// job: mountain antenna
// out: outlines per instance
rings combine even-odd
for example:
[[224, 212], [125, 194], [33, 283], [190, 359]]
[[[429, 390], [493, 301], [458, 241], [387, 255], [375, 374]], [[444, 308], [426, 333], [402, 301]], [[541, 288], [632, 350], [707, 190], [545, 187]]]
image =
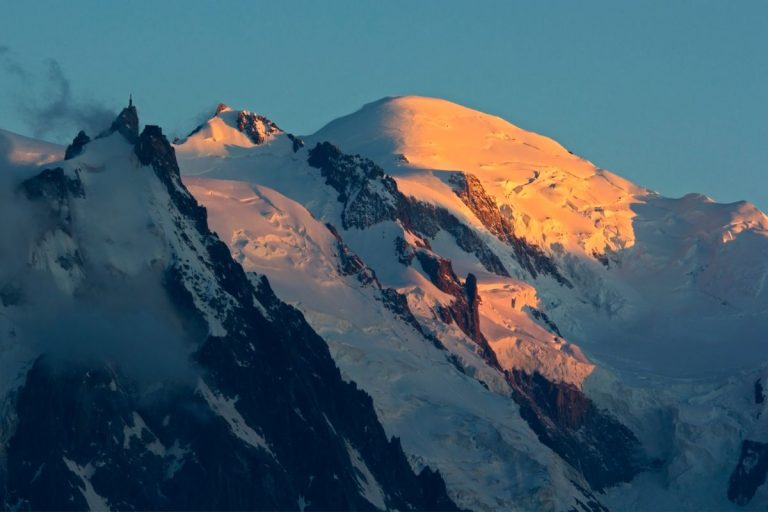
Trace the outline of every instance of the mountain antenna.
[[133, 93], [129, 94], [129, 108], [132, 107], [132, 94]]

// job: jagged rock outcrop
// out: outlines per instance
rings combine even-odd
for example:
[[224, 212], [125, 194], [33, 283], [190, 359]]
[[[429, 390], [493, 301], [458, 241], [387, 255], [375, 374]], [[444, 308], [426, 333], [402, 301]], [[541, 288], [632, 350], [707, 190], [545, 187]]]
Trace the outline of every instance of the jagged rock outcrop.
[[245, 111], [239, 111], [237, 118], [237, 127], [242, 133], [246, 134], [253, 143], [258, 145], [262, 144], [271, 136], [283, 132], [276, 124], [267, 118], [258, 114]]
[[326, 224], [327, 228], [336, 239], [338, 256], [340, 261], [339, 270], [343, 275], [355, 275], [364, 286], [375, 283], [377, 287], [380, 285], [373, 271], [355, 254], [351, 250], [343, 241], [337, 230], [330, 224]]
[[[255, 145], [262, 145], [280, 135], [285, 135], [291, 142], [294, 153], [304, 146], [304, 140], [290, 133], [283, 132], [276, 123], [264, 116], [246, 110], [235, 111], [228, 105], [220, 102], [209, 120], [197, 126], [184, 138], [178, 138], [174, 140], [174, 144], [184, 144], [186, 140], [208, 127], [213, 120], [217, 118], [224, 120], [224, 124], [242, 133]], [[217, 140], [217, 135], [211, 135], [212, 140]]]
[[175, 150], [168, 142], [159, 126], [146, 125], [134, 147], [134, 151], [142, 165], [151, 166], [159, 180], [164, 184], [169, 195], [182, 215], [194, 220], [195, 226], [200, 233], [204, 234], [208, 232], [206, 211], [188, 192], [182, 183], [179, 168], [175, 156]]
[[512, 396], [519, 406], [521, 414], [543, 444], [549, 447], [575, 468], [579, 470], [592, 488], [597, 491], [632, 479], [643, 467], [643, 457], [640, 443], [633, 432], [608, 413], [599, 409], [581, 390], [569, 383], [551, 381], [537, 372], [531, 374], [515, 369], [504, 372], [513, 392]]
[[[481, 357], [492, 367], [503, 373], [512, 391], [512, 397], [520, 408], [522, 417], [545, 445], [549, 447], [580, 472], [594, 490], [600, 490], [632, 479], [642, 468], [643, 457], [640, 444], [633, 432], [607, 412], [599, 409], [582, 391], [572, 384], [552, 381], [538, 373], [530, 374], [520, 370], [506, 370], [501, 367], [495, 353], [480, 329], [478, 304], [480, 300], [475, 276], [469, 273], [463, 285], [455, 274], [450, 261], [425, 250], [417, 250], [413, 253], [436, 288], [456, 298], [451, 305], [439, 307], [438, 314], [445, 323], [454, 322], [478, 346]], [[530, 307], [532, 315], [558, 334], [557, 328], [542, 311]]]
[[477, 344], [479, 353], [488, 364], [495, 368], [500, 368], [496, 355], [480, 329], [479, 312], [479, 304], [480, 300], [477, 290], [476, 276], [469, 273], [463, 285], [454, 272], [450, 261], [423, 250], [419, 250], [415, 253], [423, 270], [438, 289], [454, 297], [454, 301], [448, 306], [439, 306], [437, 311], [442, 320], [447, 323], [455, 322], [458, 327], [471, 339]]
[[395, 199], [399, 194], [395, 181], [384, 173], [382, 169], [372, 162], [357, 155], [352, 156], [343, 154], [337, 147], [327, 142], [319, 143], [310, 152], [308, 160], [309, 165], [319, 169], [327, 184], [338, 192], [338, 201], [344, 205], [342, 216], [342, 225], [344, 229], [354, 228], [363, 229], [387, 220], [394, 221], [397, 217], [397, 207]]
[[515, 258], [534, 278], [540, 274], [549, 275], [563, 285], [572, 287], [571, 283], [562, 274], [553, 260], [538, 247], [515, 235], [513, 227], [509, 220], [502, 215], [495, 201], [486, 192], [480, 181], [473, 174], [463, 173], [456, 173], [451, 176], [450, 181], [456, 194], [469, 208], [489, 231], [502, 241], [512, 247]]
[[559, 337], [563, 337], [557, 325], [550, 319], [548, 315], [539, 309], [529, 306], [525, 306], [524, 309], [530, 312], [534, 319], [538, 320], [545, 328], [551, 332]]
[[765, 483], [768, 472], [768, 444], [749, 440], [743, 440], [738, 462], [729, 480], [728, 491], [728, 499], [737, 504], [742, 506], [749, 503], [759, 487]]
[[[582, 495], [584, 500], [575, 497], [575, 500], [582, 512], [609, 512], [609, 509], [602, 504], [595, 495], [594, 493], [580, 485], [574, 481], [570, 481], [574, 486]], [[570, 510], [578, 512], [580, 510], [574, 507]]]
[[385, 221], [399, 221], [405, 229], [423, 237], [434, 238], [440, 230], [444, 230], [453, 236], [460, 248], [476, 256], [488, 271], [504, 276], [510, 275], [500, 260], [473, 230], [463, 224], [452, 214], [446, 210], [404, 195], [398, 190], [396, 182], [373, 162], [357, 155], [352, 156], [344, 154], [336, 146], [324, 141], [310, 151], [309, 165], [319, 169], [326, 182], [338, 192], [338, 200], [343, 204], [342, 223], [345, 229], [354, 228], [363, 229]]
[[398, 217], [405, 228], [424, 237], [433, 238], [442, 230], [452, 235], [458, 246], [466, 252], [475, 255], [486, 270], [500, 276], [508, 277], [509, 273], [499, 258], [477, 234], [474, 230], [464, 224], [455, 216], [444, 209], [425, 202], [401, 195], [398, 205]]
[[70, 145], [66, 148], [65, 153], [65, 160], [68, 160], [80, 154], [84, 146], [91, 140], [85, 132], [81, 130]]
[[69, 195], [76, 197], [83, 197], [85, 193], [81, 182], [79, 178], [66, 176], [62, 168], [59, 167], [51, 169], [45, 169], [35, 176], [23, 182], [21, 187], [28, 199], [35, 200], [43, 198], [52, 203], [60, 203]]
[[292, 143], [292, 148], [294, 152], [295, 153], [305, 145], [304, 140], [290, 133], [286, 133], [286, 135]]
[[139, 124], [138, 111], [131, 101], [128, 107], [124, 108], [113, 122], [110, 128], [100, 134], [97, 138], [102, 138], [117, 132], [124, 136], [129, 142], [134, 143], [138, 140], [139, 132]]
[[344, 275], [354, 275], [363, 286], [372, 286], [378, 289], [380, 294], [378, 298], [388, 310], [392, 312], [413, 328], [423, 337], [439, 349], [444, 350], [442, 343], [433, 335], [423, 328], [411, 311], [406, 296], [391, 288], [382, 287], [373, 270], [364, 263], [343, 241], [338, 231], [330, 224], [325, 225], [336, 239], [339, 259], [341, 264], [339, 270]]
[[84, 197], [85, 192], [78, 173], [73, 177], [67, 176], [61, 167], [51, 169], [45, 169], [37, 175], [22, 182], [19, 189], [29, 200], [41, 205], [45, 212], [49, 230], [55, 230], [59, 229], [69, 235], [72, 218], [72, 199]]

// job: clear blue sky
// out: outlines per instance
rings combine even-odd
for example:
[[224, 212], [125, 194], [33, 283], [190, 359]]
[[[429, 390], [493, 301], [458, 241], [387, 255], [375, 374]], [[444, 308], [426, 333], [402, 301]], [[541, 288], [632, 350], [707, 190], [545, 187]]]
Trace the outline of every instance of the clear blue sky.
[[[549, 1], [543, 2], [487, 1], [275, 1], [263, 2], [4, 2], [0, 8], [0, 91], [0, 127], [29, 135], [35, 129], [17, 105], [47, 101], [54, 95], [46, 80], [47, 59], [55, 59], [70, 82], [74, 103], [98, 102], [119, 109], [132, 91], [144, 122], [159, 123], [172, 135], [190, 131], [203, 111], [212, 110], [218, 101], [264, 113], [290, 132], [309, 134], [330, 120], [383, 96], [406, 94], [437, 96], [504, 117], [519, 126], [552, 136], [573, 151], [610, 170], [671, 196], [697, 190], [724, 202], [747, 198], [768, 211], [768, 1]], [[14, 64], [23, 65], [24, 82]], [[62, 138], [61, 131], [48, 134], [48, 138]]]

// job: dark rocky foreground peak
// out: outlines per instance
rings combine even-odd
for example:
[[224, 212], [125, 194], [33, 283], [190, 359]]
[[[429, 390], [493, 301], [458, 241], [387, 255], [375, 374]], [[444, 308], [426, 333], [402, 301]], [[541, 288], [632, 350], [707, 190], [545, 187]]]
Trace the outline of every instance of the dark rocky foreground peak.
[[[299, 311], [278, 300], [265, 278], [249, 279], [224, 244], [208, 228], [205, 211], [182, 185], [174, 151], [158, 127], [146, 126], [139, 136], [136, 108], [129, 105], [102, 137], [118, 132], [130, 142], [141, 165], [153, 169], [146, 179], [159, 180], [167, 198], [167, 221], [162, 235], [173, 255], [157, 276], [190, 347], [189, 378], [161, 380], [150, 387], [141, 383], [116, 360], [86, 358], [61, 362], [44, 353], [31, 363], [22, 384], [11, 397], [11, 413], [1, 419], [0, 501], [5, 509], [82, 510], [86, 509], [285, 510], [363, 510], [377, 508], [432, 510], [455, 510], [439, 474], [425, 467], [416, 475], [396, 439], [388, 439], [376, 416], [371, 398], [354, 384], [343, 380], [323, 340], [312, 330]], [[82, 227], [70, 212], [89, 192], [78, 177], [68, 177], [61, 168], [44, 171], [21, 186], [30, 205], [50, 204], [49, 212], [77, 238]], [[222, 324], [215, 332], [208, 325], [211, 314]], [[106, 330], [99, 334], [106, 344], [115, 333]]]
[[65, 159], [68, 160], [80, 154], [87, 143], [90, 142], [90, 138], [85, 132], [81, 130], [70, 145], [66, 148], [65, 153]]

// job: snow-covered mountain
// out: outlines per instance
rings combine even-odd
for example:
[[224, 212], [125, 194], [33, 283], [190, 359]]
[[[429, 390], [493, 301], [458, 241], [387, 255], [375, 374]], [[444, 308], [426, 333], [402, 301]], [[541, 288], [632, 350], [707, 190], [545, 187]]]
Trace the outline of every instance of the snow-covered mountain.
[[386, 436], [369, 397], [352, 382], [343, 380], [325, 344], [297, 310], [277, 299], [266, 277], [246, 274], [225, 245], [208, 229], [207, 214], [182, 183], [174, 151], [157, 125], [140, 128], [136, 107], [128, 106], [108, 129], [93, 139], [81, 132], [66, 150], [4, 133], [0, 203], [5, 221], [0, 246], [0, 504], [7, 510], [250, 509], [455, 509], [440, 476], [422, 464], [415, 474], [396, 439]]
[[768, 347], [760, 335], [768, 325], [768, 218], [749, 203], [719, 204], [697, 194], [671, 200], [578, 158], [552, 140], [517, 127], [501, 119], [437, 99], [402, 97], [380, 99], [302, 139], [284, 132], [265, 117], [220, 106], [212, 117], [176, 146], [185, 183], [209, 212], [211, 225], [247, 272], [268, 277], [278, 296], [296, 306], [327, 342], [343, 375], [370, 393], [387, 434], [399, 436], [414, 468], [426, 464], [439, 469], [458, 505], [474, 509], [694, 509], [765, 508], [768, 496], [763, 484], [768, 464], [761, 389]]
[[0, 209], [8, 221], [0, 241], [0, 500], [6, 508], [371, 509], [574, 510], [693, 510], [764, 509], [768, 504], [768, 417], [764, 392], [768, 346], [761, 337], [768, 326], [768, 218], [749, 203], [719, 204], [699, 194], [669, 199], [595, 166], [546, 137], [523, 130], [499, 118], [435, 98], [403, 97], [378, 100], [306, 137], [290, 135], [264, 115], [219, 104], [206, 122], [170, 146], [158, 127], [141, 127], [131, 105], [102, 134], [79, 134], [67, 148], [0, 131]]

